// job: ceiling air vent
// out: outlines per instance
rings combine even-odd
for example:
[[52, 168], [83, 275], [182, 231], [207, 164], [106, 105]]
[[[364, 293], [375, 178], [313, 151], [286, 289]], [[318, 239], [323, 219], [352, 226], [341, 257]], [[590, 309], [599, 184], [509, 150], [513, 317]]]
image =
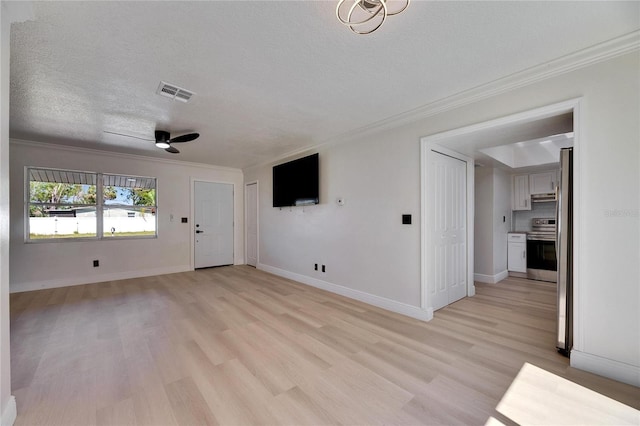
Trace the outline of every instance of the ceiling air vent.
[[187, 90], [171, 84], [161, 81], [156, 92], [158, 94], [165, 97], [171, 98], [171, 99], [187, 103], [195, 93]]

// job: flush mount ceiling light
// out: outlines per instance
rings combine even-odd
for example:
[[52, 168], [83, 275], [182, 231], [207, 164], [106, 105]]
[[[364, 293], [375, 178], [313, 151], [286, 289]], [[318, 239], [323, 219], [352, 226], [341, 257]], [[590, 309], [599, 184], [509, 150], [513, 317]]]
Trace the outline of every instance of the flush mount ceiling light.
[[336, 16], [341, 23], [349, 27], [352, 32], [359, 34], [370, 34], [382, 26], [388, 16], [399, 14], [408, 7], [410, 0], [340, 0], [336, 8]]

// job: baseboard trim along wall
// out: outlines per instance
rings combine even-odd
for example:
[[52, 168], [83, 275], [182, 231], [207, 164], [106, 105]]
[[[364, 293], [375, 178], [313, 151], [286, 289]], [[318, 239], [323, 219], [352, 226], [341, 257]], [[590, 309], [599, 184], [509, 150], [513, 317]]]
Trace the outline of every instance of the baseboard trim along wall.
[[433, 309], [426, 310], [418, 307], [371, 294], [314, 278], [267, 265], [259, 263], [257, 266], [258, 269], [314, 287], [347, 297], [353, 299], [390, 311], [420, 320], [425, 321], [430, 321], [433, 317]]
[[582, 352], [572, 349], [570, 359], [570, 365], [575, 368], [583, 370], [606, 377], [635, 386], [640, 388], [640, 367], [613, 360], [595, 355]]
[[474, 281], [494, 284], [499, 282], [508, 277], [508, 271], [506, 270], [494, 275], [486, 275], [482, 274], [474, 273]]
[[15, 283], [10, 284], [10, 293], [47, 289], [111, 281], [121, 280], [176, 273], [191, 271], [193, 269], [188, 265], [132, 271], [125, 271], [91, 276], [87, 275], [82, 276], [42, 281]]
[[15, 396], [11, 395], [4, 410], [2, 414], [1, 422], [1, 426], [12, 426], [17, 418], [17, 412], [16, 401]]

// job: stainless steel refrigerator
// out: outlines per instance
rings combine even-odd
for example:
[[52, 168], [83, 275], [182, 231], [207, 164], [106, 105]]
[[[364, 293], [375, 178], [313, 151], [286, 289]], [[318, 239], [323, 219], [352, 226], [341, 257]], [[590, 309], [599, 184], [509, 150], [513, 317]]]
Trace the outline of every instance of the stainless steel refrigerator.
[[565, 148], [560, 151], [560, 177], [557, 192], [556, 218], [557, 222], [556, 251], [557, 263], [557, 345], [558, 351], [569, 357], [573, 341], [573, 253], [572, 249], [573, 237], [573, 195], [572, 191], [573, 183], [573, 148]]

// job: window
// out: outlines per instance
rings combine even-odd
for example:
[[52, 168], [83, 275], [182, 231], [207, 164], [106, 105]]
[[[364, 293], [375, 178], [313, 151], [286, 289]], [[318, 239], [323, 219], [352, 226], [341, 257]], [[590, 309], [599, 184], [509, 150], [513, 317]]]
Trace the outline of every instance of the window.
[[71, 238], [97, 238], [96, 203], [97, 181], [97, 174], [93, 173], [67, 171], [44, 169], [28, 169], [28, 205], [26, 210], [28, 215], [29, 240]]
[[103, 196], [104, 203], [102, 208], [103, 216], [103, 237], [142, 236], [156, 236], [156, 182], [155, 178], [125, 176], [103, 174], [102, 178]]
[[25, 212], [27, 217], [27, 241], [71, 239], [95, 239], [125, 237], [157, 237], [157, 228], [156, 179], [149, 177], [126, 176], [111, 174], [37, 168], [27, 168], [28, 181]]

